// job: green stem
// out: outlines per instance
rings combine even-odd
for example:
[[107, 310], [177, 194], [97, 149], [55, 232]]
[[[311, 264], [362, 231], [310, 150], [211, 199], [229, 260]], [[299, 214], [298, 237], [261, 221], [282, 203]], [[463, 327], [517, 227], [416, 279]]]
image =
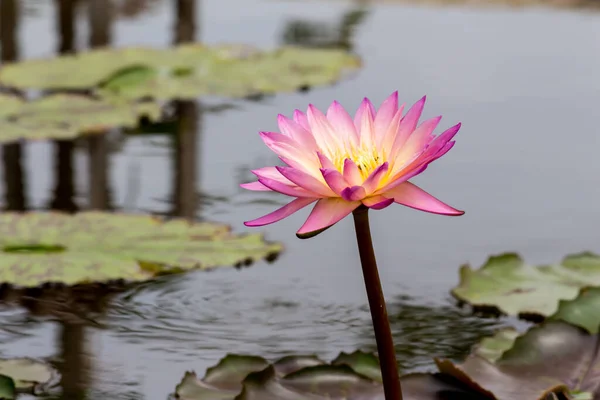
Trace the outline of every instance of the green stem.
[[383, 293], [378, 271], [371, 237], [367, 207], [361, 205], [353, 213], [357, 240], [370, 309], [376, 340], [386, 400], [402, 400], [402, 395], [398, 370], [393, 341]]

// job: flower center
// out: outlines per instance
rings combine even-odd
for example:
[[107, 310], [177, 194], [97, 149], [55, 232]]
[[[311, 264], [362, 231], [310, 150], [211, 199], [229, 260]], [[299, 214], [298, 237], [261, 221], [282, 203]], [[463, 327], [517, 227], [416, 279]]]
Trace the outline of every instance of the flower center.
[[373, 171], [383, 163], [383, 157], [375, 148], [365, 148], [359, 147], [357, 148], [345, 149], [345, 152], [341, 152], [335, 155], [332, 160], [337, 169], [341, 172], [343, 172], [344, 163], [345, 159], [351, 159], [357, 166], [364, 180], [371, 174], [372, 170]]

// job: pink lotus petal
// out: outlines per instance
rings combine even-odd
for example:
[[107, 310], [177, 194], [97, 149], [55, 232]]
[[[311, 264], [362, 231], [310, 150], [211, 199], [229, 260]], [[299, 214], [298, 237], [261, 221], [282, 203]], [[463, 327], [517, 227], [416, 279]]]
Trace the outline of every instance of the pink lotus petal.
[[290, 181], [281, 174], [273, 165], [269, 167], [265, 167], [257, 169], [251, 170], [252, 173], [259, 178], [266, 178], [275, 180], [288, 185], [296, 185]]
[[344, 143], [347, 143], [351, 145], [357, 145], [359, 142], [359, 136], [351, 117], [345, 109], [335, 100], [328, 109], [326, 116], [334, 130], [341, 138], [343, 138]]
[[310, 128], [307, 117], [305, 113], [301, 111], [296, 109], [294, 112], [293, 116], [293, 120], [306, 130], [310, 132]]
[[293, 167], [304, 171], [310, 173], [318, 170], [319, 166], [318, 159], [314, 153], [303, 151], [301, 147], [296, 141], [285, 135], [273, 132], [260, 132], [260, 136], [268, 147], [281, 158], [287, 160], [284, 162]]
[[275, 180], [266, 178], [260, 178], [259, 181], [262, 184], [272, 190], [285, 195], [293, 197], [308, 197], [315, 198], [326, 197], [307, 190], [301, 187], [295, 185], [293, 186], [287, 185]]
[[392, 204], [395, 200], [392, 198], [385, 198], [385, 197], [381, 195], [378, 195], [374, 196], [368, 197], [362, 200], [362, 204], [368, 207], [376, 210], [380, 210], [385, 208]]
[[336, 168], [332, 161], [327, 157], [320, 152], [317, 152], [317, 155], [323, 169], [336, 169]]
[[361, 186], [351, 186], [353, 187], [348, 187], [341, 191], [341, 197], [345, 200], [350, 202], [354, 201], [358, 201], [364, 199], [366, 196], [366, 190]]
[[375, 131], [376, 143], [379, 145], [382, 141], [383, 137], [387, 131], [390, 124], [398, 109], [398, 91], [396, 91], [385, 100], [383, 102], [380, 107], [377, 111], [375, 117], [373, 126]]
[[308, 122], [310, 126], [310, 130], [313, 134], [319, 147], [324, 150], [328, 150], [329, 154], [334, 154], [336, 150], [342, 147], [342, 143], [338, 137], [326, 116], [319, 110], [311, 104], [308, 108], [307, 113]]
[[360, 142], [360, 146], [366, 148], [374, 148], [375, 142], [374, 130], [373, 126], [374, 120], [374, 116], [373, 107], [371, 103], [368, 99], [365, 99], [360, 107], [364, 109], [361, 114], [362, 116], [360, 120], [357, 119], [358, 115], [355, 118], [355, 123], [358, 123], [357, 128]]
[[293, 120], [288, 118], [280, 113], [278, 116], [278, 124], [280, 129], [282, 133], [288, 136], [293, 139], [307, 151], [315, 151], [317, 148], [317, 144], [311, 132], [310, 132], [305, 129], [300, 125]]
[[363, 180], [362, 176], [358, 167], [351, 159], [348, 158], [344, 160], [343, 175], [346, 181], [351, 185], [358, 185], [362, 184]]
[[254, 182], [240, 184], [240, 188], [241, 187], [248, 190], [255, 191], [271, 191], [271, 189], [267, 187], [263, 184], [258, 181]]
[[361, 103], [355, 114], [354, 120], [354, 124], [359, 135], [360, 136], [361, 129], [363, 118], [364, 113], [368, 110], [372, 118], [376, 113], [375, 108], [372, 103], [369, 99], [365, 97]]
[[434, 139], [433, 132], [443, 117], [439, 116], [434, 118], [424, 121], [410, 136], [401, 149], [400, 147], [397, 157], [401, 157], [403, 156], [408, 157], [424, 150], [425, 145], [431, 142]]
[[378, 148], [382, 149], [386, 154], [390, 154], [393, 144], [396, 139], [402, 118], [402, 114], [406, 104], [402, 104], [399, 108], [394, 115], [381, 139], [377, 144]]
[[254, 220], [244, 222], [244, 225], [251, 227], [262, 226], [274, 223], [286, 217], [307, 206], [318, 199], [312, 198], [297, 198], [284, 206], [273, 212], [262, 217], [258, 218]]
[[390, 152], [392, 157], [397, 154], [399, 150], [406, 142], [409, 137], [415, 129], [421, 116], [426, 100], [426, 95], [412, 106], [404, 117], [401, 121], [394, 143]]
[[337, 194], [340, 195], [343, 190], [349, 186], [347, 182], [341, 173], [335, 169], [321, 169], [322, 174], [329, 187]]
[[428, 162], [424, 164], [420, 164], [414, 168], [401, 171], [384, 186], [377, 190], [374, 194], [383, 194], [385, 197], [385, 193], [393, 189], [418, 175], [426, 170], [428, 166]]
[[313, 237], [322, 232], [349, 214], [362, 203], [358, 202], [348, 202], [340, 198], [326, 198], [318, 201], [308, 218], [301, 228], [298, 231], [296, 235], [302, 239]]
[[324, 182], [322, 182], [313, 176], [295, 168], [276, 166], [277, 170], [284, 176], [297, 185], [309, 191], [325, 197], [331, 197], [336, 195]]
[[362, 186], [365, 188], [367, 194], [373, 193], [377, 188], [381, 180], [385, 175], [388, 172], [389, 166], [388, 162], [385, 163], [376, 168], [367, 178]]
[[393, 198], [396, 203], [400, 204], [419, 210], [432, 213], [453, 216], [463, 215], [464, 211], [458, 210], [442, 202], [423, 190], [417, 186], [409, 182], [406, 182], [382, 194], [384, 197]]

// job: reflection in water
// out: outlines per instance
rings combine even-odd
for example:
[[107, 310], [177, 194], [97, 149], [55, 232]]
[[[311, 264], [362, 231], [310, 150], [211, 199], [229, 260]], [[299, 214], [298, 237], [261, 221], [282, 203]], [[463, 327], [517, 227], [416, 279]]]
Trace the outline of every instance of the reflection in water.
[[[387, 303], [393, 337], [398, 357], [398, 362], [402, 370], [418, 371], [431, 368], [431, 362], [433, 357], [443, 357], [458, 361], [463, 359], [470, 351], [472, 346], [480, 340], [482, 336], [490, 336], [499, 328], [507, 325], [507, 319], [489, 318], [479, 318], [475, 316], [468, 310], [457, 309], [454, 304], [444, 305], [424, 305], [422, 301], [417, 302], [407, 297], [401, 297]], [[376, 352], [375, 339], [371, 329], [365, 329], [358, 340], [364, 350]]]
[[75, 140], [54, 140], [54, 166], [55, 176], [54, 174], [55, 184], [52, 196], [48, 208], [68, 212], [76, 212], [79, 208], [74, 199], [75, 195], [73, 160], [75, 145]]
[[338, 48], [350, 51], [353, 49], [353, 41], [356, 30], [366, 19], [369, 11], [364, 1], [361, 0], [356, 2], [355, 7], [343, 14], [339, 21], [332, 24], [328, 24], [297, 19], [287, 23], [282, 36], [282, 40], [284, 44], [314, 47], [333, 48]]
[[[198, 211], [198, 194], [196, 190], [198, 183], [197, 170], [199, 143], [202, 130], [202, 106], [200, 102], [192, 101], [175, 101], [173, 105], [177, 126], [173, 141], [173, 160], [174, 164], [173, 191], [173, 208], [172, 215], [186, 218], [191, 220], [195, 218]], [[174, 45], [195, 41], [196, 31], [196, 0], [175, 0], [175, 22], [173, 28], [173, 41]]]
[[[2, 158], [5, 183], [5, 209], [12, 211], [24, 211], [26, 208], [24, 173], [22, 163], [23, 148], [21, 142], [2, 145]], [[0, 7], [0, 59], [1, 63], [19, 60], [18, 40], [18, 34], [20, 26], [20, 19], [19, 0], [2, 0]]]
[[[109, 148], [107, 136], [108, 130], [97, 134], [91, 135], [85, 139], [88, 145], [89, 170], [89, 208], [96, 210], [108, 210], [112, 208], [111, 204], [108, 172], [109, 174]], [[89, 47], [94, 48], [110, 46], [112, 35], [113, 15], [112, 2], [103, 0], [87, 0], [87, 9], [89, 29]]]

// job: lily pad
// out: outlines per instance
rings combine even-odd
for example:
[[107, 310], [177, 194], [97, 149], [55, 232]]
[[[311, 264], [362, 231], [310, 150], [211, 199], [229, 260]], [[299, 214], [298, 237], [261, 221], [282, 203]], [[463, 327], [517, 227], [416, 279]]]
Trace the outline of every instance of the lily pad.
[[58, 94], [47, 96], [35, 101], [27, 102], [13, 95], [0, 94], [0, 143], [16, 141], [23, 138], [32, 140], [49, 139], [69, 139], [74, 138], [84, 133], [90, 134], [104, 132], [107, 128], [120, 127], [136, 127], [140, 118], [144, 116], [151, 120], [155, 120], [159, 118], [161, 110], [158, 104], [151, 102], [139, 103], [95, 98], [88, 96], [69, 94]]
[[0, 359], [0, 399], [13, 399], [17, 392], [23, 392], [37, 394], [45, 393], [51, 388], [57, 385], [59, 381], [59, 374], [53, 367], [43, 362], [28, 358], [13, 358], [11, 359]]
[[[534, 327], [522, 334], [506, 329], [474, 346], [472, 354], [461, 364], [444, 359], [435, 359], [439, 372], [434, 374], [410, 374], [401, 377], [404, 399], [409, 400], [548, 400], [566, 398], [600, 400], [600, 288], [583, 290], [575, 300], [561, 302], [559, 310], [542, 324]], [[205, 378], [199, 379], [189, 371], [176, 389], [176, 397], [185, 400], [316, 400], [336, 399], [357, 400], [384, 400], [383, 388], [373, 369], [379, 363], [376, 357], [366, 353], [356, 352], [351, 354], [341, 353], [332, 364], [326, 364], [314, 357], [286, 357], [284, 364], [295, 367], [280, 369], [281, 360], [271, 364], [261, 358], [228, 356], [215, 367], [210, 368]], [[371, 377], [358, 371], [366, 371]]]
[[581, 288], [589, 286], [600, 286], [600, 256], [590, 253], [582, 253], [568, 256], [559, 264], [551, 265], [533, 266], [526, 264], [517, 254], [508, 254], [492, 257], [479, 270], [474, 270], [468, 265], [462, 266], [460, 272], [460, 284], [452, 290], [453, 296], [477, 308], [494, 309], [509, 315], [517, 315], [527, 318], [533, 318], [546, 317], [556, 312], [560, 300], [570, 300], [577, 297]]
[[101, 49], [45, 60], [31, 60], [7, 65], [0, 70], [0, 84], [19, 89], [96, 89], [105, 96], [133, 99], [150, 97], [161, 100], [197, 98], [202, 95], [214, 95], [228, 97], [244, 97], [260, 93], [271, 93], [296, 90], [302, 87], [329, 84], [338, 80], [344, 71], [357, 69], [360, 65], [360, 58], [342, 50], [288, 47], [266, 52], [248, 46], [238, 45], [215, 47], [208, 47], [196, 44], [185, 44], [167, 49], [137, 48], [113, 49]]
[[571, 301], [562, 301], [557, 312], [540, 325], [532, 328], [519, 337], [512, 332], [501, 331], [495, 337], [484, 340], [462, 364], [455, 364], [447, 360], [436, 360], [439, 370], [468, 384], [493, 399], [504, 400], [519, 400], [542, 399], [552, 392], [569, 392], [583, 398], [600, 399], [600, 337], [598, 333], [600, 325], [600, 287], [583, 291], [576, 299]]
[[181, 219], [165, 221], [154, 217], [96, 212], [87, 212], [71, 215], [55, 212], [34, 212], [25, 214], [11, 213], [0, 214], [0, 282], [20, 287], [36, 287], [44, 283], [57, 282], [69, 285], [122, 280], [129, 282], [148, 280], [159, 275], [170, 274], [193, 269], [205, 270], [222, 266], [248, 265], [259, 259], [273, 259], [282, 249], [281, 244], [265, 242], [261, 235], [233, 235], [227, 226], [210, 222], [194, 223]]
[[15, 384], [12, 378], [4, 375], [0, 375], [0, 400], [13, 400], [16, 396], [16, 391]]
[[[214, 367], [210, 368], [204, 378], [200, 379], [192, 372], [187, 372], [176, 388], [175, 397], [182, 400], [323, 400], [337, 399], [358, 400], [382, 400], [384, 395], [381, 383], [357, 372], [357, 370], [370, 371], [374, 360], [378, 363], [377, 358], [370, 354], [359, 352], [349, 354], [343, 353], [335, 359], [338, 365], [327, 364], [314, 356], [287, 356], [271, 364], [266, 360], [259, 357], [239, 356], [228, 355]], [[403, 393], [406, 400], [438, 400], [443, 399], [482, 400], [487, 399], [451, 377], [438, 374], [411, 374], [403, 377]]]

